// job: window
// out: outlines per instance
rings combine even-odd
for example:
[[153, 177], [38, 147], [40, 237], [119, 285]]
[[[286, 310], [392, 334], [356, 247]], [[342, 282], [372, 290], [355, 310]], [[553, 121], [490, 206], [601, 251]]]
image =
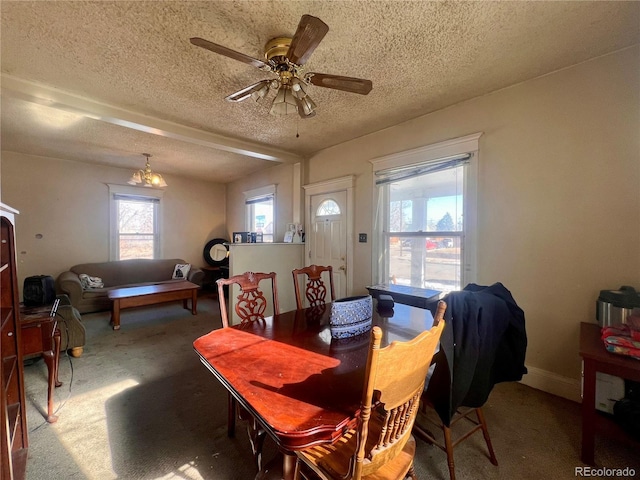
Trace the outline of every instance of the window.
[[[405, 153], [401, 157], [395, 156], [374, 160], [374, 177], [377, 200], [376, 237], [377, 241], [378, 261], [374, 267], [378, 283], [392, 283], [447, 292], [460, 289], [475, 279], [475, 164], [477, 156], [477, 145], [473, 151], [459, 151], [470, 147], [466, 141], [460, 145], [454, 144], [445, 149], [429, 147]], [[453, 155], [436, 158], [427, 158], [453, 152]], [[422, 163], [418, 160], [427, 157]]]
[[110, 185], [111, 205], [111, 260], [121, 260], [143, 258], [152, 259], [161, 257], [160, 240], [160, 205], [162, 192], [151, 192], [143, 195], [138, 193], [138, 188]]
[[316, 212], [316, 216], [336, 215], [340, 215], [341, 213], [339, 205], [332, 199], [329, 199], [322, 202], [318, 207]]
[[262, 233], [263, 242], [274, 242], [275, 220], [274, 214], [275, 210], [275, 185], [271, 185], [266, 187], [246, 192], [244, 192], [245, 196], [246, 214], [246, 229], [251, 232]]

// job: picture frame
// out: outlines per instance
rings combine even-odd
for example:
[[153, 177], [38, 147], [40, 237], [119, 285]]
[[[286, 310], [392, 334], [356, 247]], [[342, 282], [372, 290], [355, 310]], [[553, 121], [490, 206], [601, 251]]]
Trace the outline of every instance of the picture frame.
[[293, 243], [295, 232], [296, 234], [296, 224], [294, 223], [287, 223], [286, 226], [286, 230], [284, 238], [284, 243]]
[[233, 232], [233, 243], [249, 243], [250, 236], [250, 232]]

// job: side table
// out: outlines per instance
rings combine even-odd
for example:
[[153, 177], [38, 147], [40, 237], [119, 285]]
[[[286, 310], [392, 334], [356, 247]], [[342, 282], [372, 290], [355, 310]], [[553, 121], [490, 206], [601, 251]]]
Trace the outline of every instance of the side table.
[[584, 384], [582, 406], [582, 435], [581, 460], [588, 465], [595, 465], [595, 420], [596, 416], [595, 403], [596, 373], [601, 372], [635, 381], [640, 381], [640, 362], [636, 359], [607, 351], [601, 338], [601, 327], [594, 323], [581, 322], [580, 327], [580, 342], [579, 353], [583, 360]]
[[50, 316], [52, 306], [26, 307], [21, 302], [20, 311], [21, 341], [24, 359], [42, 356], [47, 366], [48, 372], [47, 422], [52, 423], [56, 422], [58, 418], [54, 413], [53, 404], [53, 389], [62, 385], [58, 378], [58, 368], [60, 352], [60, 332], [57, 326], [56, 316]]
[[438, 301], [442, 296], [442, 291], [392, 284], [379, 284], [366, 287], [373, 298], [377, 299], [380, 294], [384, 294], [392, 296], [395, 302], [412, 306], [419, 308], [428, 309], [434, 312]]
[[217, 291], [217, 286], [216, 281], [221, 278], [229, 278], [229, 270], [228, 266], [204, 266], [200, 268], [204, 271], [203, 288], [211, 289], [216, 295]]

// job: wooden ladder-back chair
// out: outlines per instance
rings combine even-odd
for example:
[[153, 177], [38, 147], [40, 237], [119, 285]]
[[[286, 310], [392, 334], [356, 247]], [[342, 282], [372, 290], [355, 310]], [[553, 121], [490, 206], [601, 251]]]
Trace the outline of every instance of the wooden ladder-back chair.
[[[223, 328], [229, 327], [229, 321], [227, 307], [224, 292], [224, 286], [235, 284], [239, 285], [241, 291], [237, 298], [237, 302], [234, 309], [242, 324], [264, 320], [264, 315], [267, 309], [268, 303], [263, 291], [259, 288], [260, 282], [270, 279], [272, 295], [272, 307], [274, 315], [280, 314], [277, 293], [276, 272], [265, 273], [246, 272], [242, 274], [233, 276], [227, 279], [222, 278], [217, 280], [219, 301]], [[266, 433], [249, 413], [238, 405], [234, 397], [229, 392], [228, 397], [228, 437], [234, 437], [236, 416], [247, 421], [248, 431], [252, 449], [257, 469], [260, 470], [262, 463], [262, 449]]]
[[[526, 345], [526, 334], [524, 330], [524, 315], [506, 289], [500, 283], [489, 287], [476, 286], [448, 294], [445, 298], [449, 306], [447, 314], [448, 331], [442, 336], [440, 350], [434, 357], [435, 367], [422, 398], [424, 417], [420, 416], [414, 426], [414, 435], [446, 452], [450, 480], [456, 480], [453, 449], [476, 432], [482, 431], [490, 462], [497, 467], [498, 463], [492, 444], [482, 408], [495, 382], [519, 380], [526, 371], [524, 364]], [[443, 432], [443, 440], [436, 440], [434, 434], [424, 425], [427, 420]], [[467, 429], [458, 424], [462, 419], [471, 423], [471, 428]], [[435, 410], [436, 415], [429, 411], [427, 416], [427, 408]], [[456, 438], [452, 437], [455, 424]]]
[[298, 310], [304, 308], [304, 300], [300, 289], [299, 276], [303, 274], [306, 275], [306, 279], [304, 295], [309, 302], [309, 307], [315, 307], [327, 303], [327, 287], [325, 283], [322, 279], [323, 272], [328, 272], [329, 286], [330, 290], [330, 301], [332, 302], [336, 299], [333, 280], [333, 271], [332, 266], [327, 266], [312, 265], [299, 269], [295, 269], [292, 271], [296, 300], [296, 305]]
[[322, 479], [352, 479], [401, 480], [407, 476], [416, 479], [413, 463], [416, 445], [411, 432], [417, 415], [427, 373], [434, 353], [445, 325], [443, 317], [446, 304], [441, 301], [438, 310], [438, 324], [407, 342], [393, 342], [385, 348], [381, 348], [382, 330], [377, 326], [373, 327], [365, 375], [363, 394], [356, 427], [346, 433], [331, 445], [320, 445], [296, 452], [298, 459], [298, 476], [318, 476]]

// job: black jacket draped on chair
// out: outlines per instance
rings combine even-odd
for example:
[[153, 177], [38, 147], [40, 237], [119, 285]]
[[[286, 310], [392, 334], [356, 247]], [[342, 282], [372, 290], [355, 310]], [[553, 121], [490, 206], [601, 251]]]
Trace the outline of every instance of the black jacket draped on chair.
[[449, 427], [451, 419], [459, 407], [481, 407], [486, 401], [494, 385], [499, 382], [520, 380], [527, 370], [524, 364], [527, 344], [524, 313], [516, 303], [511, 294], [500, 282], [489, 286], [467, 285], [463, 290], [449, 293], [444, 299], [448, 305], [445, 316], [446, 325], [441, 338], [440, 350], [434, 359], [436, 366], [427, 386], [427, 395], [445, 425]]

